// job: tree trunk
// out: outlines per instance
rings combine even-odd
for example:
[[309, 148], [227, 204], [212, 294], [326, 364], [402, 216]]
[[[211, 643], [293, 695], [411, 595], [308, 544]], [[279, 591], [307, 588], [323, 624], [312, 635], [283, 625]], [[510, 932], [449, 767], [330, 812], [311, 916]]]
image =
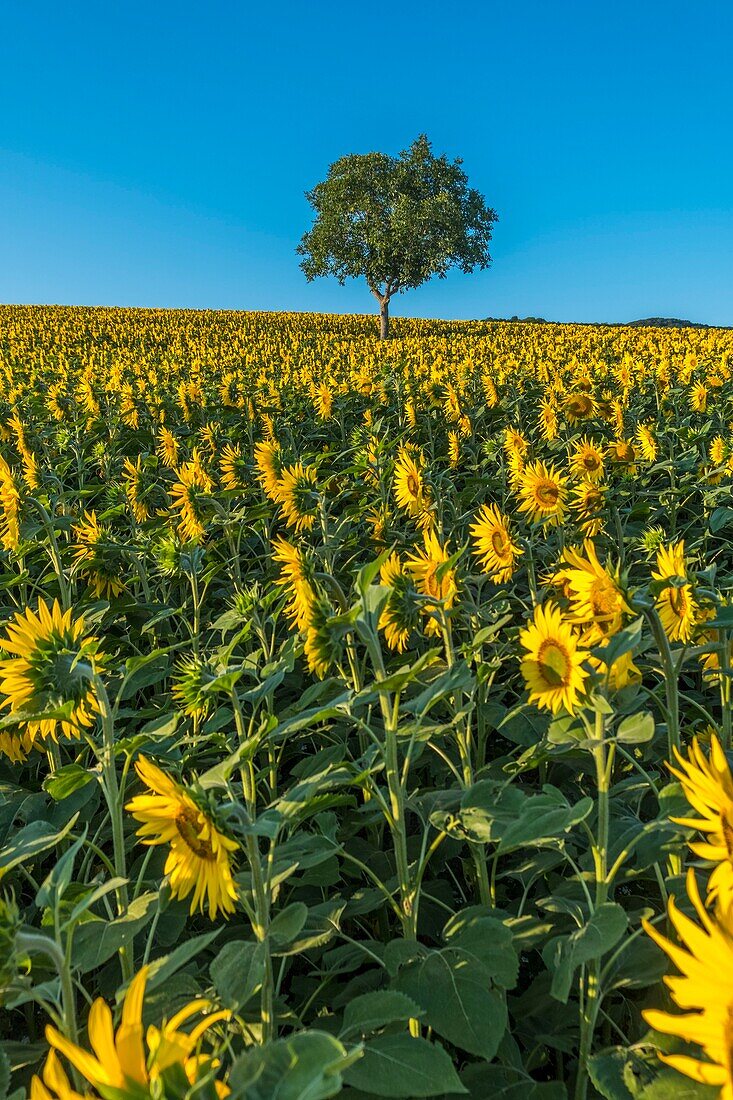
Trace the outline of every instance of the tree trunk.
[[387, 339], [389, 335], [389, 298], [380, 299], [380, 339], [383, 340]]

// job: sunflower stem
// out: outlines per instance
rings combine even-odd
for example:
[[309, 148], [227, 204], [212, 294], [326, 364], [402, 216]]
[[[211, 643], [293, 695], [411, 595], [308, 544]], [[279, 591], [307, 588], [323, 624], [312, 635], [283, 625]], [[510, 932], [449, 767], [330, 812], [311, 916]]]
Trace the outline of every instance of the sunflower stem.
[[[264, 880], [261, 854], [257, 837], [249, 832], [245, 838], [245, 848], [251, 874], [254, 909], [253, 931], [258, 942], [262, 944], [265, 952], [265, 970], [260, 995], [261, 1038], [263, 1045], [277, 1037], [273, 1010], [274, 992], [274, 981], [269, 940], [270, 908], [270, 895]], [[244, 799], [250, 821], [254, 822], [257, 812], [256, 783], [251, 761], [245, 761], [240, 770]], [[236, 686], [231, 685], [230, 693], [235, 719], [235, 724], [240, 745], [245, 744], [249, 739]]]
[[[98, 673], [93, 673], [92, 681], [99, 708], [101, 721], [103, 742], [101, 755], [103, 788], [111, 820], [115, 874], [124, 881], [115, 891], [119, 915], [126, 911], [129, 903], [127, 883], [126, 858], [122, 809], [122, 796], [118, 782], [116, 770], [114, 721], [109, 698], [103, 682]], [[127, 948], [123, 946], [119, 950], [120, 961], [123, 980], [129, 982], [133, 976], [133, 967], [132, 958]]]

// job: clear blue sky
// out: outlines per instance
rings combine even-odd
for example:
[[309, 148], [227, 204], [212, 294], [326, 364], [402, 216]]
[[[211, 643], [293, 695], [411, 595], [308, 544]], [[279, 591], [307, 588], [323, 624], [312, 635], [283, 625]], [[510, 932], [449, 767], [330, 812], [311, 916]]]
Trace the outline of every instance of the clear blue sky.
[[438, 151], [463, 158], [470, 180], [499, 212], [491, 269], [471, 276], [453, 275], [394, 301], [395, 313], [449, 318], [538, 314], [556, 320], [618, 320], [650, 315], [671, 315], [733, 325], [733, 5], [727, 0], [650, 0], [434, 3], [266, 2], [38, 2], [0, 0], [0, 302], [19, 302], [353, 311], [370, 312], [374, 303], [362, 282], [342, 288], [329, 279], [306, 284], [293, 250], [310, 219], [303, 192], [325, 175], [328, 164], [347, 152], [398, 151], [424, 130]]

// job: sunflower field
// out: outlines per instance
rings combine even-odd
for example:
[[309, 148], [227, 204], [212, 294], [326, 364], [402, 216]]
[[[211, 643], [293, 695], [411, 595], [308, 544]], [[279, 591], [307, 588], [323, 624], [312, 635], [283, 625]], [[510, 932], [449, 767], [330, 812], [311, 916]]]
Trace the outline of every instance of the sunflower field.
[[509, 1100], [733, 1098], [733, 707], [733, 330], [395, 320], [393, 340], [377, 341], [373, 317], [4, 306], [0, 320], [0, 1099], [302, 1100], [435, 1097]]

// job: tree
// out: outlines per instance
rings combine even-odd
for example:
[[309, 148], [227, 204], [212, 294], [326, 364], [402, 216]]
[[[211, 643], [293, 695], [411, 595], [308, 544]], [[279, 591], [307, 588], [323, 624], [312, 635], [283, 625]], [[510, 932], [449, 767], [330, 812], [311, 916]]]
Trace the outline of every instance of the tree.
[[435, 157], [426, 135], [422, 135], [397, 157], [381, 153], [344, 156], [331, 165], [326, 179], [305, 195], [315, 212], [315, 221], [297, 248], [307, 280], [332, 274], [342, 286], [347, 278], [363, 277], [380, 306], [380, 338], [387, 339], [389, 328], [389, 302], [394, 294], [419, 286], [435, 275], [442, 279], [453, 266], [466, 273], [490, 265], [489, 242], [497, 216], [477, 190], [470, 188], [460, 158], [450, 163], [445, 156]]

